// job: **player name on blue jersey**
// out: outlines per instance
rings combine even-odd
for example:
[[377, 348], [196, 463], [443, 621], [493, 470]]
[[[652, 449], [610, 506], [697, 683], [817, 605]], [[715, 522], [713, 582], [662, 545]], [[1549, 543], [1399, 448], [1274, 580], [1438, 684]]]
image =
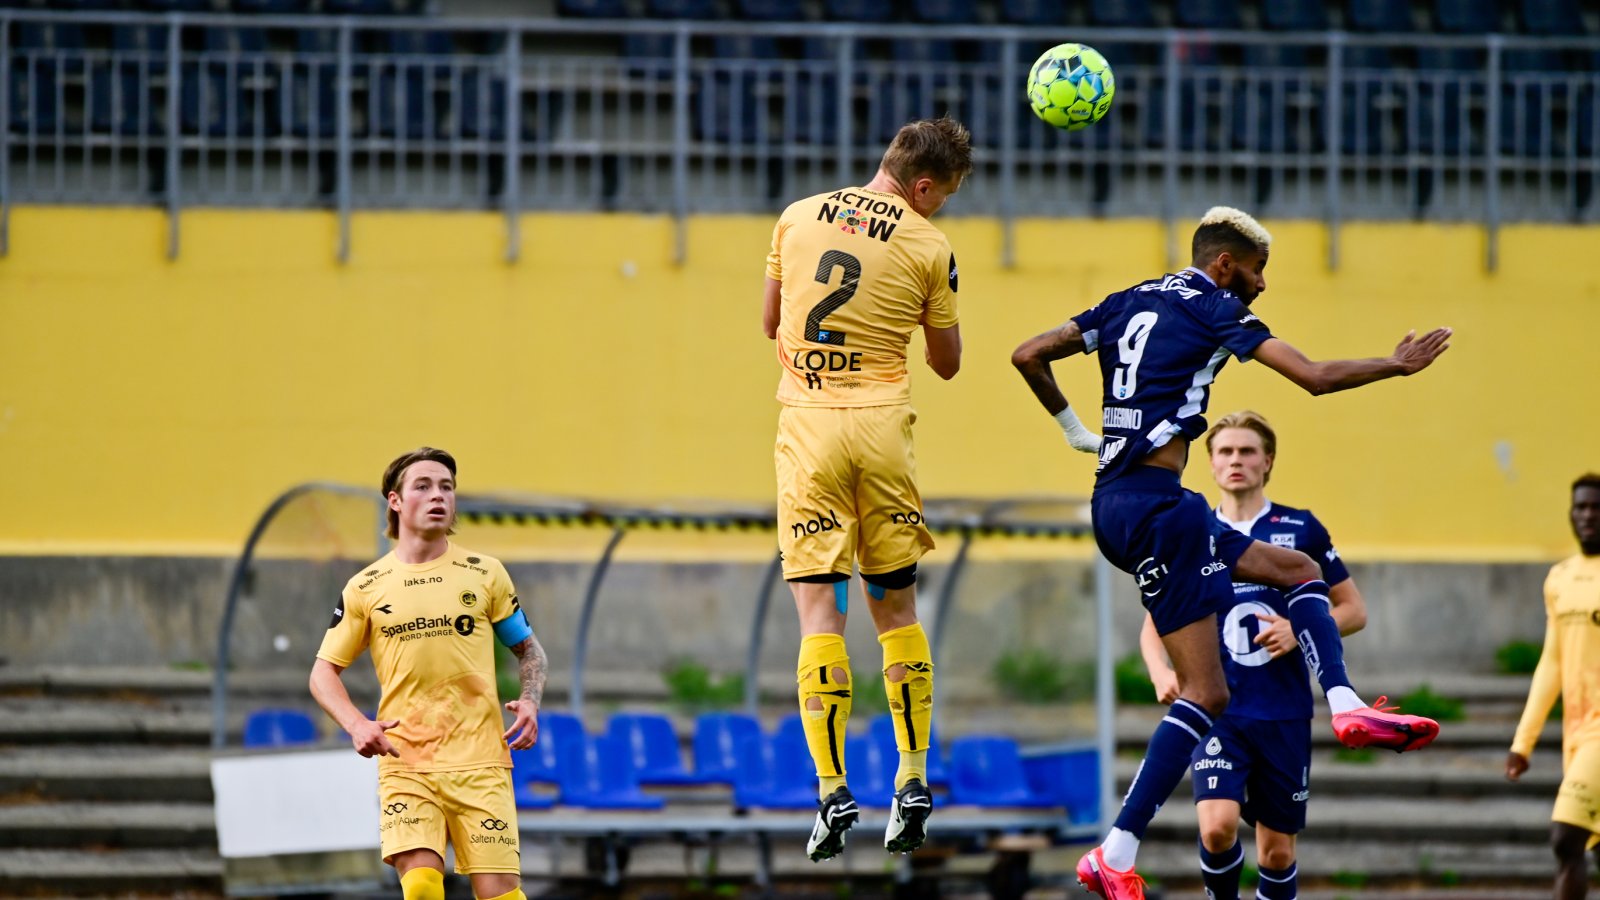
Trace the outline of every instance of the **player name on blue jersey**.
[[1107, 485], [1175, 437], [1192, 440], [1204, 433], [1210, 386], [1230, 354], [1244, 361], [1272, 333], [1231, 290], [1220, 289], [1200, 270], [1191, 268], [1112, 294], [1096, 306], [1072, 318], [1082, 333], [1087, 353], [1098, 353], [1103, 380], [1102, 423], [1105, 431], [1097, 473], [1097, 486]]
[[[1237, 583], [1230, 608], [1217, 610], [1225, 673], [1231, 695], [1226, 715], [1268, 720], [1311, 718], [1313, 698], [1307, 661], [1299, 648], [1276, 659], [1255, 641], [1265, 626], [1259, 615], [1288, 616], [1282, 592], [1257, 584]], [[1223, 523], [1257, 540], [1304, 552], [1321, 566], [1324, 580], [1331, 586], [1347, 580], [1351, 576], [1331, 542], [1330, 535], [1311, 512], [1268, 502], [1260, 514], [1251, 521], [1235, 523], [1223, 519]]]

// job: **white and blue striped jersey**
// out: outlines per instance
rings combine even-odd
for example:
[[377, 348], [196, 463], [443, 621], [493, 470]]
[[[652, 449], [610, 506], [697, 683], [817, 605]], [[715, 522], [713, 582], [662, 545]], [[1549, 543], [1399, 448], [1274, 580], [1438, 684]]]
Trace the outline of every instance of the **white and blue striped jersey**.
[[[1314, 709], [1307, 658], [1299, 648], [1273, 660], [1269, 650], [1254, 643], [1263, 629], [1259, 614], [1286, 617], [1288, 612], [1282, 592], [1259, 584], [1235, 582], [1233, 602], [1228, 608], [1216, 610], [1224, 668], [1231, 696], [1226, 714], [1254, 719], [1275, 720], [1310, 718]], [[1310, 511], [1269, 503], [1252, 521], [1233, 522], [1216, 513], [1223, 524], [1257, 540], [1307, 553], [1321, 568], [1323, 580], [1331, 587], [1350, 579], [1350, 574], [1331, 541], [1328, 531]]]
[[1205, 433], [1210, 386], [1230, 354], [1244, 361], [1272, 333], [1231, 290], [1219, 289], [1203, 272], [1192, 267], [1108, 296], [1102, 303], [1072, 318], [1082, 331], [1087, 353], [1098, 352], [1104, 386], [1102, 420], [1104, 436], [1097, 473], [1097, 487], [1117, 479], [1176, 436], [1192, 440]]

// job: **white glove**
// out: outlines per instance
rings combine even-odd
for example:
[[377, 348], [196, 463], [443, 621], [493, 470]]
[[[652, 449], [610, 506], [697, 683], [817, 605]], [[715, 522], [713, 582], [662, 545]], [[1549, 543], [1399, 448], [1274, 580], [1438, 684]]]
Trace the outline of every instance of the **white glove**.
[[1101, 436], [1087, 429], [1069, 406], [1053, 417], [1062, 429], [1067, 441], [1072, 448], [1081, 452], [1097, 454], [1100, 450], [1102, 442]]

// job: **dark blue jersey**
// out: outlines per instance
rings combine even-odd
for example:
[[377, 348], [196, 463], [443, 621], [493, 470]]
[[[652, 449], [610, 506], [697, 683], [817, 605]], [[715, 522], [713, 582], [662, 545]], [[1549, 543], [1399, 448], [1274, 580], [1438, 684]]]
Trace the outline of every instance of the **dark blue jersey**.
[[1104, 438], [1099, 461], [1097, 486], [1113, 481], [1176, 436], [1191, 440], [1205, 433], [1210, 385], [1230, 354], [1244, 360], [1272, 334], [1233, 292], [1217, 288], [1202, 271], [1191, 268], [1108, 296], [1102, 303], [1074, 317], [1090, 354], [1098, 351], [1103, 380], [1102, 419]]
[[[1306, 660], [1299, 648], [1274, 660], [1267, 649], [1254, 643], [1263, 627], [1256, 615], [1288, 616], [1283, 595], [1277, 590], [1257, 584], [1235, 583], [1231, 608], [1217, 610], [1224, 668], [1231, 695], [1227, 715], [1269, 720], [1311, 718], [1313, 699]], [[1321, 566], [1324, 580], [1331, 586], [1350, 579], [1326, 529], [1309, 511], [1269, 503], [1254, 520], [1236, 523], [1222, 519], [1223, 523], [1255, 539], [1304, 552]]]

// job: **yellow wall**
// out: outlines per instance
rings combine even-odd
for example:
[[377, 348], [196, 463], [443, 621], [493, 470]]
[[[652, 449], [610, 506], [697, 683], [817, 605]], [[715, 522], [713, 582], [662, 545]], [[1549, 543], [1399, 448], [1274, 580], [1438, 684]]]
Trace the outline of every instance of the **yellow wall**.
[[[648, 216], [528, 215], [522, 263], [503, 264], [501, 220], [490, 214], [365, 214], [356, 219], [352, 262], [334, 263], [335, 219], [321, 212], [187, 212], [180, 260], [164, 259], [165, 222], [158, 211], [31, 208], [14, 212], [11, 255], [0, 263], [0, 498], [0, 552], [232, 553], [265, 503], [288, 485], [315, 478], [372, 485], [391, 455], [423, 442], [446, 446], [462, 459], [462, 490], [520, 490], [632, 498], [713, 497], [757, 502], [770, 496], [775, 367], [758, 327], [761, 263], [770, 229], [767, 218], [702, 218], [691, 223], [687, 266], [671, 264], [672, 223]], [[1325, 231], [1315, 223], [1269, 222], [1277, 237], [1267, 292], [1255, 308], [1277, 333], [1316, 357], [1384, 354], [1409, 327], [1455, 326], [1456, 344], [1435, 369], [1413, 378], [1314, 400], [1258, 366], [1228, 367], [1213, 398], [1212, 414], [1250, 405], [1279, 425], [1282, 448], [1274, 495], [1318, 510], [1348, 552], [1397, 558], [1535, 559], [1569, 552], [1565, 487], [1580, 470], [1600, 468], [1600, 422], [1592, 397], [1600, 319], [1600, 235], [1593, 230], [1527, 226], [1505, 229], [1498, 274], [1485, 274], [1480, 229], [1429, 225], [1355, 225], [1343, 229], [1343, 269], [1325, 270]], [[1162, 229], [1154, 222], [1025, 221], [1018, 226], [1018, 266], [1000, 268], [1000, 226], [990, 220], [944, 220], [960, 260], [966, 368], [946, 384], [914, 362], [921, 476], [926, 494], [1088, 493], [1093, 460], [1072, 454], [1006, 362], [1014, 344], [1164, 266]], [[1096, 367], [1083, 358], [1058, 367], [1070, 397], [1096, 415]], [[1210, 483], [1196, 465], [1190, 485]]]

